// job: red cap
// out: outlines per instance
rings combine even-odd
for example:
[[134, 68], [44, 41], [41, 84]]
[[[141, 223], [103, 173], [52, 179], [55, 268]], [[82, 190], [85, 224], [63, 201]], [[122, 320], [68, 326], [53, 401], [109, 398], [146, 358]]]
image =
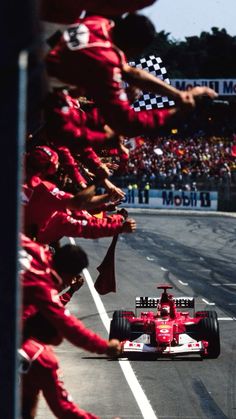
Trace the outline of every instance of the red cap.
[[47, 146], [37, 146], [36, 148], [27, 154], [27, 165], [28, 165], [33, 169], [37, 170], [48, 169], [48, 173], [54, 173], [57, 169], [57, 168], [59, 161], [58, 154], [53, 150]]

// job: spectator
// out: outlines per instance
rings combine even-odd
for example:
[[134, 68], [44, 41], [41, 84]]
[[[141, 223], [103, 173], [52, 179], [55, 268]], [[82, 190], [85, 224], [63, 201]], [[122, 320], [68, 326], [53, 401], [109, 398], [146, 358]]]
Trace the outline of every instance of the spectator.
[[[169, 189], [172, 183], [177, 189], [187, 184], [194, 184], [195, 189], [199, 189], [199, 185], [204, 184], [206, 189], [216, 189], [218, 184], [223, 183], [223, 178], [229, 178], [234, 179], [234, 173], [236, 162], [236, 157], [231, 154], [231, 141], [229, 138], [217, 137], [195, 137], [185, 139], [168, 137], [160, 137], [150, 140], [147, 139], [141, 146], [134, 149], [130, 149], [130, 156], [126, 172], [127, 181], [135, 176], [136, 181], [140, 182], [142, 180], [150, 181], [154, 172], [155, 176], [155, 182], [152, 187], [162, 188], [165, 183]], [[163, 152], [157, 155], [155, 151], [157, 147]]]
[[132, 185], [133, 184], [129, 183], [127, 188], [128, 190], [128, 194], [127, 199], [128, 197], [128, 203], [133, 203], [133, 190]]
[[149, 202], [149, 197], [150, 185], [148, 181], [145, 185], [144, 190], [145, 205], [146, 204], [150, 203]]
[[141, 204], [143, 203], [143, 190], [141, 186], [139, 186], [138, 191], [138, 203]]

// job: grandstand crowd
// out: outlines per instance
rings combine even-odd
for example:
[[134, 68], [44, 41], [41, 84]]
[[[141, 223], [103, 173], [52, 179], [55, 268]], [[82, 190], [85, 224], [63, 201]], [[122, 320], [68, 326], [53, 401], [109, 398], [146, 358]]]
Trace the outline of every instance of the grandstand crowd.
[[194, 187], [198, 189], [203, 188], [207, 190], [218, 190], [219, 185], [226, 184], [236, 184], [236, 141], [233, 137], [203, 136], [196, 135], [189, 138], [167, 137], [160, 136], [152, 140], [144, 139], [140, 137], [136, 141], [135, 147], [128, 139], [127, 145], [130, 149], [129, 161], [120, 179], [120, 185], [126, 188], [129, 183], [137, 183], [138, 186], [143, 187], [147, 181], [152, 189], [176, 189]]
[[[135, 233], [136, 223], [125, 210], [119, 210], [119, 204], [124, 197], [124, 192], [113, 180], [115, 174], [127, 183], [136, 175], [139, 182], [150, 182], [152, 187], [167, 187], [172, 184], [197, 182], [202, 175], [211, 178], [229, 176], [236, 164], [230, 140], [215, 138], [204, 139], [200, 137], [184, 139], [158, 136], [158, 130], [163, 127], [175, 126], [176, 121], [184, 120], [195, 108], [197, 98], [204, 96], [214, 99], [217, 95], [213, 90], [206, 87], [197, 87], [185, 92], [178, 90], [143, 70], [128, 66], [128, 60], [137, 56], [150, 44], [155, 34], [154, 26], [150, 20], [135, 11], [152, 4], [155, 0], [76, 0], [42, 0], [41, 17], [43, 22], [44, 58], [46, 93], [40, 108], [40, 119], [37, 129], [27, 131], [24, 178], [22, 189], [23, 216], [21, 252], [23, 300], [22, 346], [19, 351], [22, 373], [22, 419], [32, 419], [36, 417], [38, 397], [41, 390], [54, 416], [63, 419], [98, 419], [95, 413], [86, 412], [75, 404], [66, 390], [58, 374], [59, 366], [52, 346], [60, 344], [63, 338], [89, 351], [116, 357], [122, 352], [119, 340], [106, 340], [85, 327], [82, 322], [70, 314], [66, 305], [83, 284], [82, 270], [88, 266], [89, 257], [80, 246], [68, 244], [62, 246], [59, 241], [64, 237], [81, 237], [89, 239]], [[172, 98], [176, 105], [169, 109], [134, 112], [132, 104], [140, 89]], [[107, 270], [96, 287], [100, 293], [110, 292]], [[135, 147], [131, 146], [130, 138], [135, 139]], [[112, 266], [112, 258], [107, 262]], [[85, 8], [87, 13], [80, 14]]]

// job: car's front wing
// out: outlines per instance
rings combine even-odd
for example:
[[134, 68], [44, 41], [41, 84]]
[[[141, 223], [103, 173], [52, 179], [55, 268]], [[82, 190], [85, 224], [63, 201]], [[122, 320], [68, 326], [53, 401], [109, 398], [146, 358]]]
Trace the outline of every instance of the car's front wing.
[[181, 334], [181, 343], [176, 345], [170, 345], [164, 348], [163, 347], [153, 346], [148, 343], [143, 342], [145, 339], [142, 338], [146, 335], [142, 335], [141, 340], [137, 339], [133, 341], [129, 341], [127, 340], [123, 342], [123, 354], [136, 353], [155, 353], [160, 356], [166, 356], [170, 355], [172, 356], [176, 355], [199, 354], [205, 354], [207, 346], [207, 342], [203, 341], [196, 341], [191, 338], [186, 334]]

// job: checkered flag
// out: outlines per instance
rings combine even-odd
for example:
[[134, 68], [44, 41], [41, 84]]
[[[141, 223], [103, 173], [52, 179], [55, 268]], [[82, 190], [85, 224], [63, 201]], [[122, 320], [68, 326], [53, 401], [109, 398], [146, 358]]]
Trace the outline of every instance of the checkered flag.
[[[132, 105], [135, 111], [147, 110], [161, 108], [168, 108], [175, 105], [174, 100], [169, 100], [168, 97], [157, 96], [157, 95], [150, 93], [142, 92], [142, 94], [137, 101], [135, 101]], [[167, 76], [167, 72], [165, 67], [163, 65], [162, 61], [160, 57], [156, 57], [152, 55], [133, 62], [129, 62], [129, 66], [140, 68], [149, 72], [169, 84], [170, 84], [170, 80]]]

